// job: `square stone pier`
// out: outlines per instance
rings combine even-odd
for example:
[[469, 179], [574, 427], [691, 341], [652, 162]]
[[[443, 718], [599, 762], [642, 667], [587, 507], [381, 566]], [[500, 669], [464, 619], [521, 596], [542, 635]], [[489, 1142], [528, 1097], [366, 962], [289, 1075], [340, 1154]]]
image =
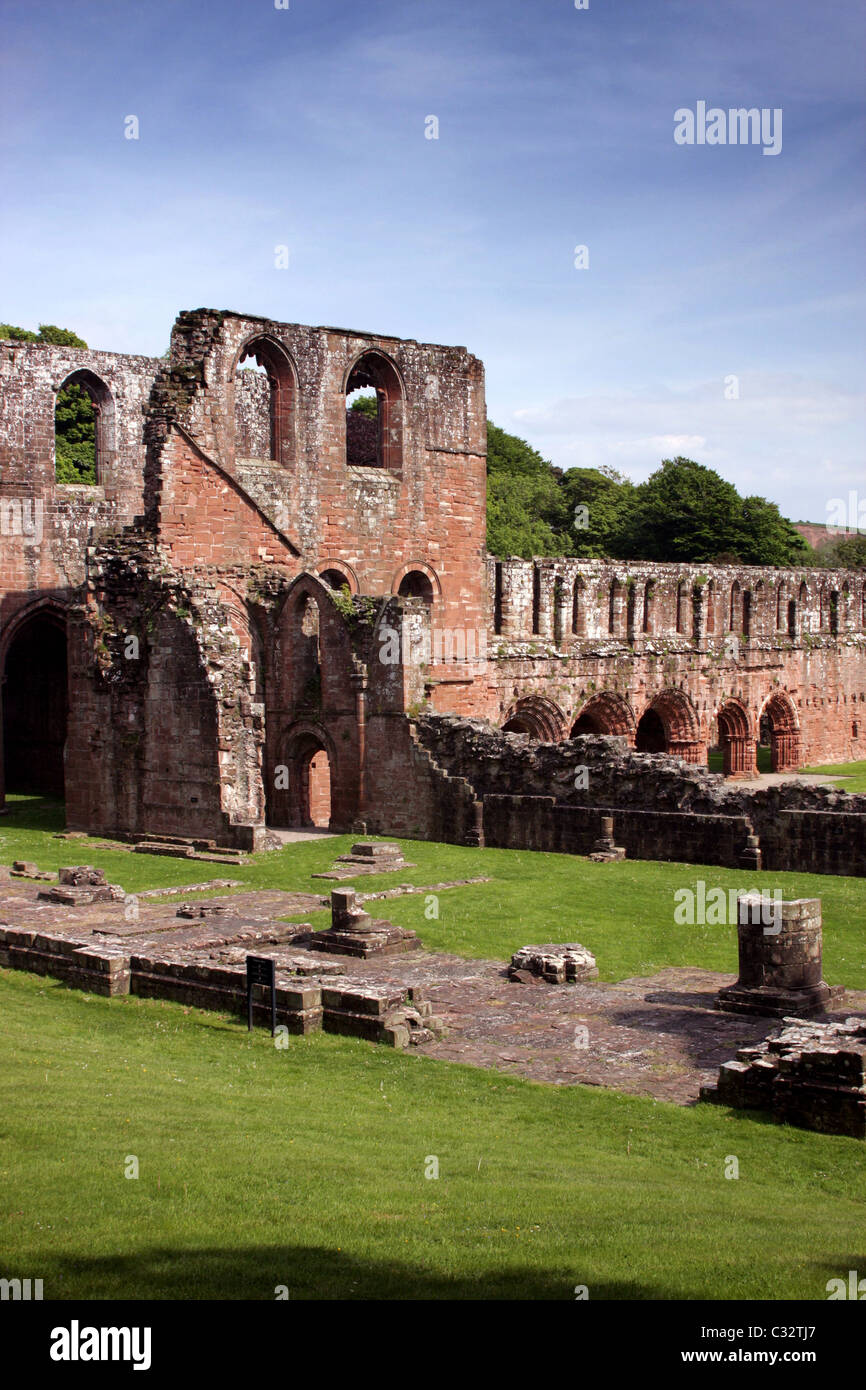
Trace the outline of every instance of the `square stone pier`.
[[840, 999], [844, 992], [841, 986], [829, 987], [822, 977], [822, 920], [820, 898], [785, 901], [756, 894], [738, 895], [739, 977], [735, 985], [719, 990], [716, 1002], [717, 1008], [726, 1012], [778, 1017], [810, 1015], [824, 1011], [832, 1001]]
[[329, 930], [314, 933], [308, 943], [309, 949], [364, 958], [379, 954], [392, 955], [420, 948], [421, 944], [414, 932], [403, 929], [388, 921], [374, 919], [364, 910], [354, 889], [335, 889], [331, 892], [332, 926]]

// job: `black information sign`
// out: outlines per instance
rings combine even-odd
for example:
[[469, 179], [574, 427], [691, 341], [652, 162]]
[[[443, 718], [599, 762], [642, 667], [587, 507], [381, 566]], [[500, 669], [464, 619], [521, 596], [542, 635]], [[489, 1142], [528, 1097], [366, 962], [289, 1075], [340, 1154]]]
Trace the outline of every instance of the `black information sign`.
[[275, 964], [274, 959], [251, 956], [246, 956], [248, 1030], [252, 1030], [253, 1024], [253, 986], [261, 986], [270, 989], [272, 1030], [272, 1036], [276, 1036], [276, 997]]

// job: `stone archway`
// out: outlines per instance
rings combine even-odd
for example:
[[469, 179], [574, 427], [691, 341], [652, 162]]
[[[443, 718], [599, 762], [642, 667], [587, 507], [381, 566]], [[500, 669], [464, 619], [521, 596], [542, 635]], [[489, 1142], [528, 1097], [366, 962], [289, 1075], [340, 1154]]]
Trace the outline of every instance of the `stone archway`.
[[635, 718], [633, 710], [626, 699], [620, 695], [609, 692], [603, 692], [591, 697], [582, 707], [570, 731], [571, 739], [582, 734], [625, 736], [633, 744], [635, 735]]
[[64, 614], [55, 607], [43, 604], [21, 619], [9, 633], [3, 645], [2, 670], [3, 744], [3, 790], [64, 798], [65, 793], [64, 753], [67, 733], [68, 702], [66, 621]]
[[700, 734], [700, 726], [697, 712], [688, 696], [682, 690], [666, 690], [655, 697], [640, 719], [635, 734], [635, 747], [638, 751], [654, 753], [663, 752], [690, 762], [703, 764], [706, 760], [706, 748]]
[[566, 723], [564, 714], [557, 705], [541, 696], [530, 696], [519, 700], [510, 708], [503, 723], [503, 731], [524, 734], [543, 742], [559, 742], [563, 739]]
[[295, 729], [284, 736], [281, 755], [275, 763], [273, 785], [269, 795], [268, 824], [280, 828], [329, 828], [332, 820], [332, 785], [334, 769], [333, 749], [326, 734], [315, 727], [305, 725]]
[[799, 723], [795, 707], [787, 693], [780, 691], [770, 696], [762, 711], [761, 719], [765, 720], [769, 729], [771, 758], [771, 772], [783, 772], [797, 769], [801, 762], [801, 749]]
[[717, 715], [719, 742], [723, 758], [723, 773], [725, 777], [736, 779], [750, 779], [757, 775], [755, 739], [750, 729], [748, 713], [738, 700], [730, 699], [719, 708]]

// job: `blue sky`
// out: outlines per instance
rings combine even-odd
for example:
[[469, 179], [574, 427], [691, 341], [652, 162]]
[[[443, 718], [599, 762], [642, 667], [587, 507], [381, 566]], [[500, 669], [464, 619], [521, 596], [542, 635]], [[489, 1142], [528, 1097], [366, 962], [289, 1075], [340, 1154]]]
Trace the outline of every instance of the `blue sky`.
[[[94, 347], [160, 354], [177, 311], [202, 305], [466, 345], [486, 362], [489, 415], [563, 467], [611, 464], [639, 481], [670, 454], [685, 453], [716, 469], [745, 492], [767, 495], [794, 519], [826, 520], [828, 501], [854, 490], [866, 504], [866, 435], [863, 224], [866, 9], [860, 0], [593, 0], [581, 11], [569, 0], [293, 0], [282, 11], [269, 0], [148, 0], [148, 4], [4, 2], [0, 68], [0, 263], [4, 269], [0, 318], [31, 327], [44, 320], [75, 328]], [[673, 138], [676, 109], [708, 107], [782, 108], [782, 151], [765, 157], [760, 146], [678, 146]], [[289, 269], [275, 268], [276, 245], [289, 246]], [[138, 116], [139, 140], [123, 138], [128, 115]], [[589, 247], [589, 268], [574, 268], [577, 245]], [[429, 115], [439, 118], [439, 139], [424, 138]]]

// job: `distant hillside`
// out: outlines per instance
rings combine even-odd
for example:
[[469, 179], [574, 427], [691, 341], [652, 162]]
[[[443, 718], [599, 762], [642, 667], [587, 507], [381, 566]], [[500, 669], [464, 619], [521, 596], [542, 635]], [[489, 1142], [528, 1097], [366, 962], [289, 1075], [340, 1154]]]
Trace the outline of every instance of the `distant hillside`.
[[818, 523], [798, 522], [794, 524], [796, 529], [815, 550], [820, 550], [830, 544], [842, 539], [846, 539], [866, 532], [859, 532], [855, 529], [840, 530], [836, 529], [831, 534], [826, 524]]

